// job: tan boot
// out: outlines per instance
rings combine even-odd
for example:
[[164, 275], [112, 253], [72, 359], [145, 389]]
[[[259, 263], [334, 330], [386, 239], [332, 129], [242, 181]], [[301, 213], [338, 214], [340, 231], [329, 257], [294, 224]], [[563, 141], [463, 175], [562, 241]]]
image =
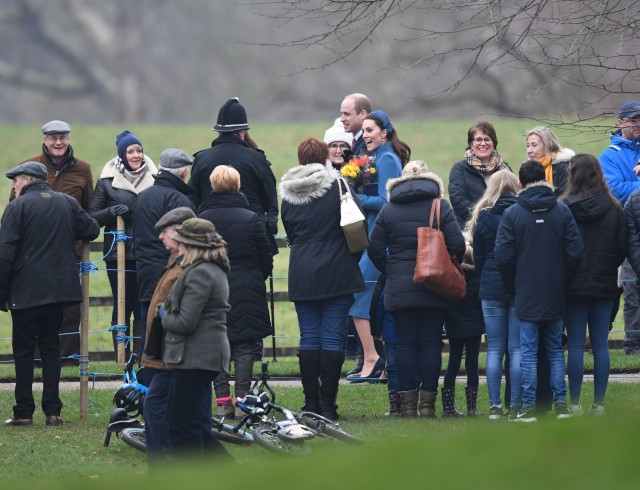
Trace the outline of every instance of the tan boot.
[[420, 417], [433, 418], [437, 417], [436, 416], [435, 406], [437, 393], [423, 390], [420, 390], [420, 398], [418, 406], [418, 412]]

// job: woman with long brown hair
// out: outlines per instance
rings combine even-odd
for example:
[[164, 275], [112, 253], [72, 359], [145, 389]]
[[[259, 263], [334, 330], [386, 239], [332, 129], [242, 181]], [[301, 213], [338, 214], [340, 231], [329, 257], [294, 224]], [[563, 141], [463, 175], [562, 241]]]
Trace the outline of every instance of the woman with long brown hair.
[[608, 333], [612, 309], [619, 292], [617, 285], [617, 271], [626, 254], [626, 240], [627, 232], [622, 208], [611, 195], [605, 182], [599, 162], [593, 155], [579, 154], [571, 158], [568, 169], [568, 187], [562, 199], [569, 207], [578, 225], [585, 247], [585, 253], [569, 284], [566, 326], [568, 337], [568, 370], [571, 411], [576, 414], [581, 414], [580, 400], [583, 371], [583, 360], [586, 331], [588, 327], [594, 359], [594, 400], [591, 413], [599, 415], [604, 413], [604, 402], [609, 372]]

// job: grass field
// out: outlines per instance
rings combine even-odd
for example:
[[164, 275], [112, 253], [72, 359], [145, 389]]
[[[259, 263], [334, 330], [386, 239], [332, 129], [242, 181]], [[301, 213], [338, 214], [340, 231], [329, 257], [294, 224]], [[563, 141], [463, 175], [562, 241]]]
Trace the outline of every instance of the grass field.
[[[455, 420], [389, 420], [382, 416], [386, 408], [386, 392], [383, 386], [341, 386], [339, 402], [343, 426], [366, 441], [365, 445], [353, 448], [326, 441], [312, 441], [312, 456], [296, 459], [271, 457], [258, 448], [229, 447], [237, 463], [229, 466], [219, 466], [210, 461], [148, 470], [144, 456], [115, 439], [108, 449], [102, 446], [105, 425], [111, 410], [111, 392], [92, 390], [89, 420], [85, 426], [79, 423], [77, 411], [77, 391], [64, 394], [66, 424], [60, 428], [44, 428], [42, 417], [36, 417], [34, 428], [0, 428], [0, 460], [2, 464], [0, 479], [13, 489], [110, 488], [125, 486], [129, 488], [261, 488], [368, 488], [372, 489], [405, 488], [409, 485], [424, 488], [532, 489], [557, 488], [584, 490], [608, 488], [637, 489], [640, 479], [637, 464], [637, 441], [640, 436], [640, 418], [637, 411], [640, 395], [637, 385], [615, 384], [610, 386], [607, 406], [608, 416], [603, 418], [585, 417], [562, 421], [547, 416], [535, 425], [492, 423], [484, 417]], [[301, 389], [277, 388], [280, 403], [293, 408], [301, 405]], [[0, 413], [9, 413], [13, 397], [3, 391], [0, 395]], [[486, 391], [483, 387], [478, 406], [486, 412]], [[591, 385], [586, 385], [584, 397], [590, 397]]]
[[[401, 122], [397, 124], [399, 136], [411, 146], [413, 158], [425, 160], [429, 166], [446, 180], [451, 165], [462, 157], [466, 144], [466, 132], [473, 120], [437, 120], [418, 122]], [[264, 150], [272, 163], [277, 179], [296, 162], [297, 144], [306, 137], [313, 136], [321, 138], [329, 123], [309, 123], [305, 124], [257, 124], [252, 126], [252, 136]], [[169, 147], [179, 147], [191, 153], [208, 146], [215, 134], [204, 125], [198, 126], [132, 125], [128, 127], [139, 135], [144, 145], [145, 151], [152, 159], [157, 160], [162, 149]], [[114, 138], [123, 127], [73, 125], [72, 143], [77, 157], [91, 162], [94, 178], [98, 177], [102, 167], [114, 154]], [[5, 142], [0, 167], [3, 173], [17, 163], [40, 152], [41, 136], [38, 126], [16, 126], [0, 125], [0, 140]], [[498, 134], [500, 151], [515, 170], [525, 157], [524, 138], [526, 131], [537, 124], [535, 121], [499, 119], [494, 121]], [[599, 153], [607, 144], [609, 135], [604, 132], [580, 131], [572, 130], [558, 133], [563, 144], [580, 152]], [[288, 346], [297, 345], [298, 335], [296, 318], [291, 304], [278, 304], [276, 315], [278, 345]], [[110, 308], [92, 308], [90, 350], [111, 350], [110, 335], [103, 332], [110, 324]], [[288, 250], [283, 249], [275, 259], [275, 290], [287, 290]], [[8, 314], [0, 312], [0, 353], [10, 353], [10, 320]], [[93, 296], [108, 296], [110, 292], [105, 273], [101, 271], [92, 275], [91, 292]], [[10, 181], [0, 177], [0, 197], [0, 211], [8, 198]], [[92, 260], [102, 267], [101, 254], [92, 254]], [[620, 319], [616, 324], [617, 329], [623, 327]], [[611, 336], [620, 337], [620, 332], [614, 332]]]

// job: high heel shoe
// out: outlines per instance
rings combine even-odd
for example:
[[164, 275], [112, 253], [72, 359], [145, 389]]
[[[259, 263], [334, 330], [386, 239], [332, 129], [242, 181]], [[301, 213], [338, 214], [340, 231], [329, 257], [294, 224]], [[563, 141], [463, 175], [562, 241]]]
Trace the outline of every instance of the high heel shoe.
[[358, 356], [356, 362], [356, 366], [345, 374], [345, 377], [352, 376], [360, 373], [362, 369], [364, 361], [363, 357], [362, 356]]
[[383, 359], [379, 358], [376, 362], [370, 374], [366, 376], [364, 376], [360, 373], [353, 375], [347, 377], [347, 380], [352, 383], [357, 383], [372, 382], [374, 383], [379, 381], [384, 371], [385, 367], [385, 363]]

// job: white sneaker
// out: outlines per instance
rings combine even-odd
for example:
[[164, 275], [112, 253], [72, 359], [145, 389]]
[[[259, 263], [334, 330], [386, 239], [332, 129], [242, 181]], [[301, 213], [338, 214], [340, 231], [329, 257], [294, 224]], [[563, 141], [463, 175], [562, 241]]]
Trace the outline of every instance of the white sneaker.
[[606, 413], [605, 408], [603, 404], [596, 404], [594, 403], [591, 408], [589, 412], [589, 415], [596, 416], [602, 416], [606, 415]]
[[573, 404], [569, 405], [569, 412], [574, 416], [580, 416], [584, 415], [584, 411], [580, 404]]
[[488, 418], [490, 421], [494, 421], [501, 420], [504, 414], [503, 411], [501, 404], [496, 406], [491, 406], [489, 410], [489, 414]]
[[537, 418], [534, 413], [532, 409], [527, 410], [519, 411], [514, 419], [510, 419], [514, 422], [519, 423], [533, 423], [537, 422]]

